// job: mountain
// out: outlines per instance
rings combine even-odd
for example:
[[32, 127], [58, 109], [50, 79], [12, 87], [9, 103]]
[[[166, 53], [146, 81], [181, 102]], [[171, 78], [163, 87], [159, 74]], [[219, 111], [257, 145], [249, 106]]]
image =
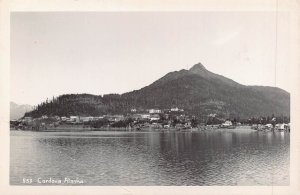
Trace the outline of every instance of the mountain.
[[16, 120], [24, 116], [25, 113], [30, 111], [33, 110], [33, 107], [30, 105], [25, 104], [21, 105], [19, 105], [13, 102], [10, 102], [10, 120]]
[[96, 115], [105, 114], [128, 113], [132, 107], [140, 110], [153, 108], [168, 109], [172, 107], [177, 107], [182, 108], [189, 114], [200, 116], [206, 116], [213, 113], [223, 117], [236, 117], [245, 118], [257, 116], [280, 115], [289, 116], [290, 110], [290, 97], [289, 93], [281, 89], [275, 87], [257, 86], [249, 86], [243, 85], [223, 76], [213, 73], [208, 70], [200, 63], [187, 70], [183, 70], [171, 72], [167, 74], [153, 83], [141, 89], [122, 94], [110, 94], [102, 96], [98, 96], [87, 94], [75, 94], [63, 95], [49, 102], [42, 103], [33, 111], [25, 114], [31, 116], [39, 116], [43, 114], [52, 115]]

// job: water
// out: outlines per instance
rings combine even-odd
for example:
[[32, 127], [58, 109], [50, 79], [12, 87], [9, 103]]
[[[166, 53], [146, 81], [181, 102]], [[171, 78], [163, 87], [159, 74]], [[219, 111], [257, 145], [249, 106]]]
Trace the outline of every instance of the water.
[[[203, 132], [117, 132], [109, 131], [63, 132], [37, 132], [11, 131], [10, 174], [10, 183], [14, 185], [46, 185], [39, 183], [45, 180], [59, 180], [63, 182], [54, 185], [156, 185], [197, 185], [201, 186], [208, 185], [289, 185], [289, 133], [277, 132], [259, 132], [248, 129], [238, 129], [228, 130], [215, 130]], [[64, 183], [65, 178], [81, 181], [83, 183]]]

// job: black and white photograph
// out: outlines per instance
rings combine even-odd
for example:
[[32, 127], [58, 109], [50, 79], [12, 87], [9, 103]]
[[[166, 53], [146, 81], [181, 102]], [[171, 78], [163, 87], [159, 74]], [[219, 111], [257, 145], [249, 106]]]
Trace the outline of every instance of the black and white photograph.
[[[215, 187], [219, 186], [242, 187], [266, 187], [270, 195], [274, 192], [273, 186], [286, 187], [291, 186], [291, 142], [295, 127], [291, 112], [294, 69], [292, 65], [292, 25], [290, 12], [274, 10], [245, 11], [99, 11], [10, 11], [10, 24], [9, 105], [9, 121], [7, 133], [9, 137], [9, 150], [8, 185], [12, 187], [71, 186], [125, 186], [148, 186]], [[273, 1], [276, 9], [278, 1]]]

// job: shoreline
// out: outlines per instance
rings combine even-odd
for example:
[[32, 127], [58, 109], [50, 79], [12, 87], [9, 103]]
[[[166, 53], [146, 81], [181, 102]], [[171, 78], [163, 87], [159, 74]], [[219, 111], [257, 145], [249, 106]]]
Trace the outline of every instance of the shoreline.
[[109, 131], [130, 132], [200, 132], [204, 131], [225, 130], [249, 130], [258, 131], [256, 130], [251, 129], [251, 126], [245, 126], [247, 125], [243, 126], [239, 126], [233, 129], [228, 128], [204, 127], [192, 128], [188, 129], [168, 128], [154, 128], [150, 127], [140, 128], [142, 129], [138, 130], [135, 128], [131, 128], [103, 127], [99, 128], [83, 127], [82, 126], [78, 127], [50, 127], [46, 129], [37, 130], [27, 129], [12, 129], [11, 127], [10, 131], [22, 131], [27, 132], [25, 131], [32, 132], [78, 132], [99, 131], [104, 131], [102, 132]]

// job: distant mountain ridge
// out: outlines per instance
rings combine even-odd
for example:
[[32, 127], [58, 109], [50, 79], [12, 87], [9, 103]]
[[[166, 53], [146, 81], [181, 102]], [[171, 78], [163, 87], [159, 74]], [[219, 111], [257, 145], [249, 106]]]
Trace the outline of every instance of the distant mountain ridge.
[[10, 119], [12, 120], [16, 120], [24, 116], [25, 113], [30, 111], [33, 110], [33, 106], [25, 104], [21, 105], [19, 105], [14, 102], [10, 102]]
[[171, 72], [149, 85], [143, 88], [122, 94], [111, 94], [100, 96], [85, 94], [73, 94], [60, 96], [52, 101], [41, 104], [33, 111], [25, 114], [29, 116], [39, 116], [44, 114], [65, 116], [74, 115], [89, 115], [94, 116], [104, 114], [129, 113], [132, 108], [139, 110], [143, 110], [152, 108], [169, 109], [175, 107], [183, 108], [187, 113], [199, 116], [206, 116], [213, 113], [223, 117], [237, 117], [244, 118], [257, 116], [280, 115], [289, 116], [290, 110], [290, 94], [283, 90], [275, 87], [255, 86], [249, 86], [243, 85], [221, 75], [216, 74], [208, 71], [200, 62], [188, 70], [183, 70]]

